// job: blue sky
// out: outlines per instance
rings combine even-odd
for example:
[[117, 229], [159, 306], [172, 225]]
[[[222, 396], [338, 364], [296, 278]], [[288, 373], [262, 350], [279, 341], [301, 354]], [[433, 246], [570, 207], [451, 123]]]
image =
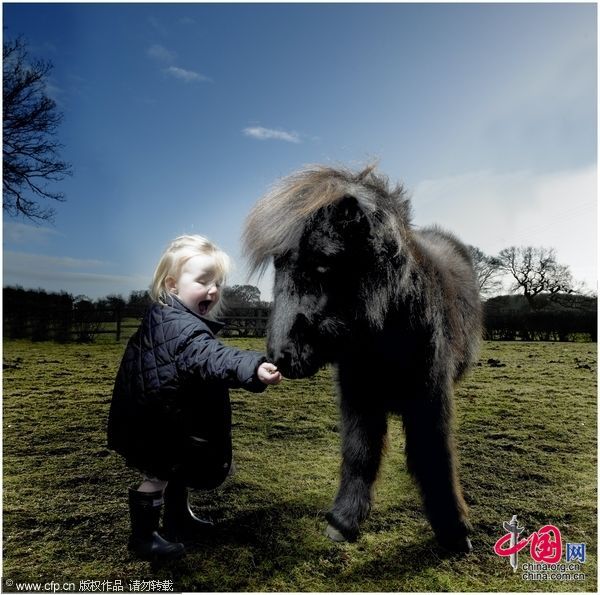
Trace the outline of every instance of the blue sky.
[[[54, 188], [66, 192], [68, 202], [56, 205], [55, 224], [34, 225], [28, 220], [3, 218], [4, 284], [60, 290], [96, 297], [146, 288], [159, 255], [171, 239], [185, 232], [207, 235], [231, 255], [236, 265], [230, 284], [247, 282], [239, 240], [243, 221], [250, 208], [275, 180], [308, 163], [342, 164], [358, 167], [374, 159], [391, 180], [403, 182], [412, 195], [415, 225], [439, 224], [491, 255], [510, 245], [554, 246], [558, 256], [589, 289], [596, 289], [597, 103], [596, 4], [51, 4], [3, 3], [4, 38], [24, 35], [34, 56], [51, 60], [55, 66], [47, 89], [65, 116], [60, 132], [64, 158], [73, 164], [74, 176]], [[251, 279], [269, 300], [269, 274], [260, 281]]]

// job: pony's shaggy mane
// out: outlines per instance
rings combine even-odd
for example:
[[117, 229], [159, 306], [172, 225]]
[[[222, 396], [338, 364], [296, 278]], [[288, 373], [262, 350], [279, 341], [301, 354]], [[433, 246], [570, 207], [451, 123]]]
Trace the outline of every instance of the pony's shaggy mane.
[[410, 216], [410, 206], [403, 187], [399, 184], [390, 190], [387, 177], [374, 171], [376, 166], [372, 164], [357, 172], [342, 168], [336, 169], [319, 165], [309, 166], [279, 181], [267, 194], [262, 197], [248, 215], [243, 234], [243, 243], [251, 274], [258, 271], [262, 274], [273, 257], [297, 247], [306, 224], [320, 209], [338, 202], [348, 196], [355, 197], [372, 226], [381, 226], [383, 233], [395, 239], [400, 247], [402, 233], [409, 224]]

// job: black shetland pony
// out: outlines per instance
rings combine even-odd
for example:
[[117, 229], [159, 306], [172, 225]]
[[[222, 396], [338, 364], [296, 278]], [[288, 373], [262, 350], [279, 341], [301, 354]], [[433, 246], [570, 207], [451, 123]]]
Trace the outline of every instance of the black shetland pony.
[[268, 354], [287, 378], [309, 377], [326, 363], [336, 363], [342, 421], [342, 456], [341, 483], [332, 508], [327, 514], [329, 537], [337, 541], [357, 539], [360, 524], [370, 511], [372, 487], [379, 468], [387, 430], [387, 413], [401, 414], [406, 437], [406, 461], [420, 488], [427, 515], [440, 545], [453, 552], [471, 552], [467, 511], [458, 480], [452, 432], [453, 387], [475, 359], [481, 337], [481, 305], [469, 251], [455, 237], [436, 228], [414, 229], [410, 221], [410, 204], [401, 185], [390, 190], [387, 179], [368, 167], [360, 172], [316, 166], [291, 175], [260, 200], [249, 215], [244, 232], [244, 246], [254, 271], [263, 270], [273, 258], [275, 270], [273, 311], [268, 334]]

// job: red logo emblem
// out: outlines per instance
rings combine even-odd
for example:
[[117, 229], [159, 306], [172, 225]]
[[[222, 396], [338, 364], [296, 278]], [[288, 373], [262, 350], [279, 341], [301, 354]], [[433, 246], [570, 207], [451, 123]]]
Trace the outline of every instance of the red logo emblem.
[[504, 528], [509, 532], [498, 540], [494, 546], [494, 551], [498, 556], [505, 557], [511, 557], [511, 564], [514, 568], [516, 564], [516, 555], [529, 544], [530, 548], [530, 554], [534, 561], [554, 564], [560, 561], [562, 554], [562, 543], [561, 534], [558, 528], [552, 525], [546, 525], [542, 527], [536, 532], [523, 539], [517, 540], [518, 536], [522, 529], [517, 530], [516, 516], [511, 523], [505, 523]]

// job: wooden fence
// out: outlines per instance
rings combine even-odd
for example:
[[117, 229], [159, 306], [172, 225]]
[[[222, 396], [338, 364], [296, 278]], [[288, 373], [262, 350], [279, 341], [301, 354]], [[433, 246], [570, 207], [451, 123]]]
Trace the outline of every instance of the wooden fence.
[[220, 319], [226, 324], [220, 335], [231, 337], [235, 336], [244, 337], [262, 337], [266, 336], [267, 327], [270, 315], [270, 307], [245, 307], [231, 308], [230, 306]]
[[[117, 342], [130, 337], [138, 326], [145, 310], [143, 306], [134, 308], [125, 306], [109, 308], [104, 308], [91, 304], [85, 307], [72, 308], [46, 306], [42, 304], [36, 308], [5, 307], [3, 311], [3, 329], [5, 338], [20, 338], [41, 341], [53, 340], [63, 342], [73, 341], [82, 342], [92, 342], [100, 335], [113, 336]], [[486, 338], [492, 340], [586, 340], [597, 341], [597, 313], [595, 308], [588, 310], [573, 310], [557, 312], [548, 310], [538, 312], [486, 311]], [[269, 306], [254, 307], [229, 307], [220, 318], [226, 325], [220, 335], [227, 337], [265, 337], [270, 313]]]
[[[83, 322], [75, 325], [71, 332], [76, 340], [93, 340], [93, 336], [103, 334], [113, 334], [117, 343], [124, 337], [129, 337], [136, 328], [137, 330], [145, 310], [133, 310], [126, 308], [124, 309], [116, 309], [98, 310], [96, 319]], [[271, 308], [265, 307], [240, 307], [238, 308], [230, 308], [218, 319], [226, 325], [219, 335], [229, 337], [265, 337]]]
[[[127, 307], [104, 308], [93, 307], [84, 309], [41, 308], [36, 311], [10, 312], [4, 310], [4, 335], [9, 338], [29, 338], [39, 341], [49, 340], [87, 342], [93, 342], [98, 335], [113, 335], [116, 342], [128, 338], [138, 327], [145, 311], [144, 307], [135, 308]], [[270, 311], [270, 307], [230, 307], [218, 318], [226, 324], [220, 336], [235, 337], [265, 337]]]

